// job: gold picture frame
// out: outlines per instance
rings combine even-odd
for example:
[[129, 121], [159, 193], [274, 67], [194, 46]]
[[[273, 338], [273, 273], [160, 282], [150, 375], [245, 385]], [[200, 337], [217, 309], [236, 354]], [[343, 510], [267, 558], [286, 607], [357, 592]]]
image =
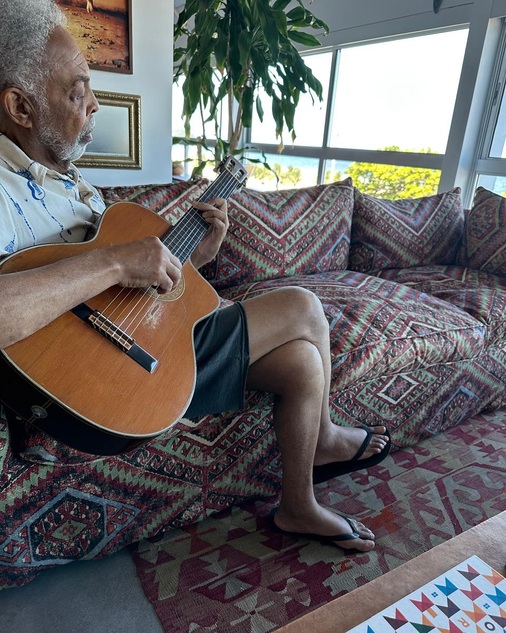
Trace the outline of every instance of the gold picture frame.
[[135, 95], [98, 91], [94, 91], [101, 108], [95, 114], [96, 125], [93, 134], [93, 141], [89, 144], [85, 153], [75, 164], [80, 167], [126, 169], [142, 169], [141, 134], [141, 96]]

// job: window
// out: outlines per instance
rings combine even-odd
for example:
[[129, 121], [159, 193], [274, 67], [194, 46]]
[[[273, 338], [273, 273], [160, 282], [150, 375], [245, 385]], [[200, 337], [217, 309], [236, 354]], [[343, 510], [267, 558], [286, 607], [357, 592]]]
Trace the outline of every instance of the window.
[[499, 48], [498, 61], [492, 83], [492, 88], [486, 115], [484, 121], [482, 139], [480, 145], [478, 158], [476, 162], [475, 179], [472, 190], [477, 186], [481, 186], [500, 195], [506, 196], [506, 92], [504, 88], [506, 80], [506, 27], [503, 22], [501, 41]]
[[[249, 157], [259, 160], [262, 151], [272, 172], [254, 162], [248, 182], [250, 188], [267, 189], [306, 186], [352, 176], [355, 185], [366, 193], [386, 197], [414, 197], [436, 193], [438, 186], [452, 119], [468, 34], [467, 27], [420, 34], [388, 40], [370, 42], [306, 55], [305, 60], [323, 85], [323, 100], [314, 102], [309, 95], [303, 95], [298, 106], [295, 122], [296, 139], [283, 137], [284, 151], [277, 153], [279, 140], [275, 138], [274, 124], [267, 103], [264, 104], [264, 122], [254, 119], [249, 142], [255, 148]], [[174, 129], [181, 127], [180, 118], [181, 107], [174, 106]], [[277, 184], [272, 170], [278, 174], [279, 180]]]
[[[367, 193], [384, 197], [416, 197], [436, 193], [449, 134], [467, 39], [468, 28], [457, 29], [358, 45], [306, 56], [306, 62], [324, 85], [323, 102], [313, 104], [310, 98], [301, 99], [295, 124], [296, 136], [294, 143], [284, 138], [285, 151], [275, 157], [274, 125], [267, 120], [254, 122], [251, 137], [251, 143], [269, 154], [268, 163], [280, 176], [279, 187], [302, 186], [352, 177], [356, 186]], [[273, 186], [274, 182], [264, 174], [262, 178], [250, 177], [247, 185], [265, 189]], [[293, 182], [297, 172], [300, 176], [299, 182]], [[252, 175], [261, 173], [257, 168]]]
[[424, 152], [441, 154], [445, 152], [453, 112], [468, 31], [458, 30], [344, 48], [340, 55], [329, 143], [333, 147], [409, 152]]
[[[294, 143], [304, 146], [322, 146], [324, 142], [324, 133], [332, 59], [332, 52], [310, 55], [303, 58], [306, 64], [323, 85], [323, 96], [322, 101], [314, 101], [309, 94], [301, 94], [294, 121], [294, 126], [297, 136]], [[274, 122], [267, 108], [262, 123], [255, 114], [250, 141], [254, 144], [260, 143], [269, 144], [277, 143]], [[286, 132], [283, 141], [286, 145], [291, 145], [291, 139]], [[264, 98], [264, 94], [260, 93], [260, 99]]]

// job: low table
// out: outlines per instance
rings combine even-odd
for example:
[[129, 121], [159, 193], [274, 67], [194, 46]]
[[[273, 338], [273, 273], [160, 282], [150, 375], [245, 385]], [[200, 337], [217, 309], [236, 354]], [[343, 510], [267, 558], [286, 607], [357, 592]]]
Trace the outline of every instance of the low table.
[[366, 620], [432, 580], [472, 555], [476, 555], [501, 574], [506, 575], [506, 511], [498, 515], [437, 546], [393, 570], [291, 622], [276, 630], [276, 633], [343, 633]]

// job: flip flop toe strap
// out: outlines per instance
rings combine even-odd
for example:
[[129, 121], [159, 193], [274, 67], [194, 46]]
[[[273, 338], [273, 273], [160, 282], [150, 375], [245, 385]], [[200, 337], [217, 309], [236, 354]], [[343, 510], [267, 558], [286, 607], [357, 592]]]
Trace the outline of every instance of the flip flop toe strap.
[[352, 521], [349, 517], [342, 515], [338, 515], [346, 520], [352, 531], [351, 533], [347, 533], [333, 536], [326, 536], [321, 538], [325, 542], [339, 542], [360, 539], [362, 538], [359, 533], [356, 529], [352, 522]]
[[362, 427], [366, 432], [366, 436], [362, 443], [360, 447], [354, 456], [350, 461], [353, 462], [358, 461], [362, 456], [368, 447], [370, 443], [373, 433], [370, 427]]

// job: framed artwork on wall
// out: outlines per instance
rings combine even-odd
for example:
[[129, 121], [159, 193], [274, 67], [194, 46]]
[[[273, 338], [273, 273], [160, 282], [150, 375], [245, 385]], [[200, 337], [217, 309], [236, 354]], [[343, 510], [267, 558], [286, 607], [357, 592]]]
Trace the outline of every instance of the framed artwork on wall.
[[80, 167], [112, 168], [117, 169], [142, 169], [141, 134], [141, 97], [137, 95], [132, 95], [99, 91], [94, 91], [101, 108], [94, 115], [96, 123], [93, 133], [93, 140], [88, 146], [86, 152], [75, 164]]
[[90, 67], [95, 70], [132, 74], [132, 0], [55, 0], [67, 17], [69, 30], [78, 43]]

